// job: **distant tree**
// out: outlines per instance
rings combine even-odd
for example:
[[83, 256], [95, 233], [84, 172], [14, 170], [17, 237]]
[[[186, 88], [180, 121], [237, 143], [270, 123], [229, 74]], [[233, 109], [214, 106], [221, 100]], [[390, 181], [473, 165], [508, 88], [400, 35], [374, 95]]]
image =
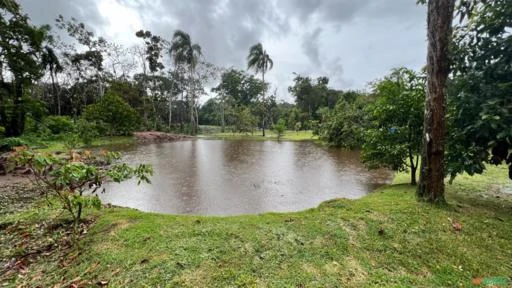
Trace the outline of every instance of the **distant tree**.
[[193, 43], [189, 34], [181, 30], [176, 30], [173, 35], [173, 38], [171, 42], [170, 54], [174, 61], [175, 66], [184, 65], [188, 67], [188, 72], [189, 82], [187, 94], [189, 104], [190, 122], [192, 129], [192, 134], [196, 134], [197, 130], [197, 101], [196, 97], [198, 96], [194, 88], [193, 78], [196, 67], [202, 54], [201, 45]]
[[[249, 50], [249, 54], [247, 58], [248, 64], [248, 69], [252, 69], [257, 73], [255, 74], [262, 73], [262, 81], [265, 85], [265, 73], [273, 68], [273, 61], [263, 47], [261, 43], [254, 44]], [[265, 137], [265, 131], [266, 111], [264, 111], [262, 117], [262, 136]], [[266, 88], [262, 92], [262, 103], [265, 103], [265, 96]]]
[[425, 112], [423, 130], [423, 146], [421, 160], [420, 181], [417, 190], [417, 195], [418, 199], [433, 203], [437, 203], [444, 202], [444, 180], [445, 176], [444, 169], [444, 152], [446, 129], [446, 94], [447, 82], [450, 69], [449, 48], [452, 35], [452, 25], [455, 0], [428, 0], [427, 17], [427, 37], [428, 35], [427, 64], [426, 68], [427, 74], [427, 89], [425, 105]]
[[370, 169], [383, 167], [403, 171], [410, 168], [411, 184], [416, 186], [416, 173], [421, 146], [422, 127], [425, 96], [425, 77], [411, 70], [404, 68], [397, 68], [382, 80], [373, 84], [373, 92], [376, 98], [374, 103], [369, 105], [367, 111], [369, 119], [369, 126], [365, 129], [362, 153], [362, 160]]
[[279, 142], [281, 138], [284, 134], [286, 130], [286, 121], [283, 119], [279, 119], [276, 124], [273, 125], [273, 129], [274, 131], [277, 135], [277, 139]]
[[296, 122], [294, 126], [296, 132], [298, 133], [302, 128], [302, 123], [300, 122]]
[[61, 116], [61, 103], [60, 94], [57, 87], [58, 85], [57, 83], [58, 79], [57, 74], [63, 72], [63, 67], [60, 62], [53, 48], [48, 45], [44, 46], [44, 52], [42, 53], [42, 57], [41, 61], [44, 68], [48, 70], [50, 74], [52, 87], [52, 92], [54, 100], [57, 104], [57, 114]]
[[343, 99], [338, 101], [334, 109], [327, 114], [324, 121], [320, 124], [316, 121], [311, 122], [308, 124], [314, 133], [318, 134], [320, 138], [330, 145], [350, 149], [357, 149], [362, 147], [363, 143], [363, 133], [368, 124], [368, 118], [365, 111], [367, 106], [373, 99], [364, 94], [360, 94], [350, 102]]
[[83, 118], [91, 122], [100, 121], [107, 125], [107, 135], [129, 135], [139, 127], [140, 120], [136, 111], [131, 107], [119, 96], [109, 92], [98, 102], [87, 106], [83, 113]]
[[87, 82], [87, 86], [94, 86], [91, 84], [95, 82], [97, 90], [94, 98], [99, 99], [103, 97], [105, 90], [105, 85], [103, 61], [104, 61], [107, 49], [107, 42], [105, 38], [101, 37], [96, 37], [94, 33], [86, 27], [86, 25], [74, 18], [66, 19], [60, 14], [56, 20], [56, 26], [60, 29], [64, 31], [86, 50], [78, 48], [77, 50], [72, 44], [66, 46], [67, 51], [64, 51], [64, 55], [70, 63], [71, 68], [75, 70], [77, 75], [78, 81]]
[[[306, 76], [296, 75], [294, 79], [294, 85], [289, 87], [288, 90], [295, 98], [295, 102], [300, 110], [308, 115], [308, 120], [320, 120], [321, 115], [317, 112], [333, 109], [339, 98], [340, 98], [341, 92], [328, 88], [329, 79], [326, 77], [318, 77], [315, 81]], [[327, 109], [320, 109], [325, 107]]]
[[[149, 98], [151, 101], [153, 112], [154, 123], [153, 124], [153, 128], [157, 130], [158, 120], [157, 104], [158, 98], [161, 94], [161, 89], [158, 89], [161, 84], [156, 82], [162, 82], [161, 75], [156, 75], [165, 68], [162, 61], [163, 51], [167, 43], [162, 37], [155, 35], [150, 31], [138, 30], [135, 35], [144, 41], [145, 49], [145, 59], [148, 65], [150, 74], [149, 76], [146, 70], [146, 63], [143, 64], [143, 69], [144, 77], [142, 77], [143, 84], [143, 93], [148, 93], [148, 89], [151, 93]], [[147, 121], [147, 113], [144, 114], [145, 121]]]

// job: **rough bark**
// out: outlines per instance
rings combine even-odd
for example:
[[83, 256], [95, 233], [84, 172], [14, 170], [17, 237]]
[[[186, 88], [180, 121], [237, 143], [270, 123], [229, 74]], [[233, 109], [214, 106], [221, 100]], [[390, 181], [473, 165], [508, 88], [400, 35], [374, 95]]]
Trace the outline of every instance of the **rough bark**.
[[449, 43], [452, 32], [452, 23], [455, 0], [428, 0], [427, 29], [428, 41], [427, 64], [427, 95], [425, 103], [425, 111], [422, 155], [421, 160], [420, 179], [417, 191], [418, 199], [433, 203], [439, 203], [444, 202], [444, 149], [446, 129], [445, 117], [446, 109], [446, 84], [449, 72]]

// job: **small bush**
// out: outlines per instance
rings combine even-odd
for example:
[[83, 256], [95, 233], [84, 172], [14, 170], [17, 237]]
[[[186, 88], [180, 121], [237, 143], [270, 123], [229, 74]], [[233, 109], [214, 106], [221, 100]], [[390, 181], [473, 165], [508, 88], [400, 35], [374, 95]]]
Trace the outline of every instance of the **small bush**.
[[47, 116], [43, 121], [43, 126], [44, 126], [49, 129], [51, 133], [55, 135], [59, 134], [72, 132], [74, 129], [74, 124], [71, 118], [67, 116]]
[[80, 145], [80, 140], [79, 135], [78, 135], [75, 133], [67, 133], [66, 135], [65, 133], [63, 140], [64, 144], [67, 149], [75, 149], [79, 147]]
[[20, 138], [12, 137], [8, 137], [10, 138], [1, 139], [0, 142], [0, 151], [9, 151], [13, 149], [14, 147], [23, 146], [27, 145], [27, 143], [21, 139]]
[[286, 129], [286, 123], [284, 119], [279, 119], [277, 123], [272, 126], [274, 127], [272, 127], [274, 131], [277, 135], [277, 140], [279, 141], [282, 136], [283, 136]]
[[94, 122], [90, 122], [84, 119], [79, 119], [76, 123], [76, 133], [81, 141], [87, 146], [91, 145], [93, 141], [99, 137], [98, 125]]

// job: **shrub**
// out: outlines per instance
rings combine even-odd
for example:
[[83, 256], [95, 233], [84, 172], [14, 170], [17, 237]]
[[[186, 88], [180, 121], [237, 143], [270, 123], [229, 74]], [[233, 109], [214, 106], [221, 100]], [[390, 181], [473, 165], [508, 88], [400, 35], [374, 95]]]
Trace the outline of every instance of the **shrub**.
[[102, 121], [105, 125], [107, 130], [106, 134], [113, 136], [114, 135], [129, 135], [139, 127], [140, 119], [136, 111], [119, 96], [108, 92], [99, 102], [86, 107], [82, 115], [85, 120], [93, 122]]
[[284, 119], [279, 119], [277, 123], [273, 125], [273, 129], [274, 131], [277, 135], [277, 140], [279, 141], [282, 136], [283, 136], [286, 129], [286, 123]]
[[8, 137], [10, 138], [1, 139], [0, 142], [0, 151], [9, 151], [13, 149], [15, 147], [22, 146], [26, 146], [27, 144], [25, 141], [19, 138], [15, 137]]
[[[70, 155], [66, 157], [33, 152], [28, 150], [23, 150], [18, 152], [13, 157], [16, 166], [25, 166], [32, 170], [32, 179], [37, 183], [36, 187], [45, 195], [50, 196], [55, 196], [72, 218], [74, 231], [76, 233], [80, 221], [83, 208], [89, 206], [100, 208], [101, 202], [95, 193], [102, 190], [102, 184], [106, 181], [110, 180], [117, 183], [133, 178], [137, 178], [140, 182], [145, 182], [149, 183], [149, 178], [153, 172], [151, 166], [141, 164], [135, 167], [131, 167], [126, 164], [112, 164], [112, 161], [120, 157], [120, 153], [106, 152], [105, 151], [95, 154], [89, 151], [85, 151], [80, 154], [74, 151], [70, 151]], [[89, 192], [84, 196], [85, 191]]]
[[336, 105], [333, 111], [326, 117], [326, 121], [320, 125], [317, 132], [314, 128], [314, 133], [318, 133], [322, 140], [326, 141], [330, 145], [350, 149], [356, 149], [361, 147], [363, 143], [363, 129], [365, 122], [365, 116], [362, 105], [358, 105], [358, 103], [347, 103], [346, 101], [340, 100]]
[[76, 123], [76, 133], [78, 137], [86, 146], [90, 146], [94, 140], [98, 138], [99, 135], [98, 126], [96, 122], [90, 122], [84, 119], [79, 119]]
[[295, 123], [294, 128], [296, 132], [300, 131], [302, 128], [302, 124], [300, 121]]
[[59, 134], [72, 132], [74, 129], [74, 124], [71, 118], [67, 116], [47, 116], [43, 121], [43, 126], [49, 129], [51, 133], [55, 135]]

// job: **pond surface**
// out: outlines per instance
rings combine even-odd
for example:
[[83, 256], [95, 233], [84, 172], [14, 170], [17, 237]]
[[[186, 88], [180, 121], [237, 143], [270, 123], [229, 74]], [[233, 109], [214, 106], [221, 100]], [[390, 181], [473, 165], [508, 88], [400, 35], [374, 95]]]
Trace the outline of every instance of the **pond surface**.
[[385, 170], [368, 171], [359, 161], [359, 153], [326, 148], [310, 142], [240, 141], [212, 140], [197, 139], [188, 141], [133, 146], [122, 149], [125, 161], [130, 164], [144, 163], [153, 165], [155, 172], [151, 185], [147, 184], [136, 185], [136, 181], [130, 181], [119, 184], [108, 184], [106, 194], [99, 194], [103, 202], [148, 211], [175, 214], [222, 215], [252, 214], [273, 211], [277, 212], [296, 211], [314, 207], [324, 201], [335, 198], [359, 198], [391, 180], [392, 173]]

